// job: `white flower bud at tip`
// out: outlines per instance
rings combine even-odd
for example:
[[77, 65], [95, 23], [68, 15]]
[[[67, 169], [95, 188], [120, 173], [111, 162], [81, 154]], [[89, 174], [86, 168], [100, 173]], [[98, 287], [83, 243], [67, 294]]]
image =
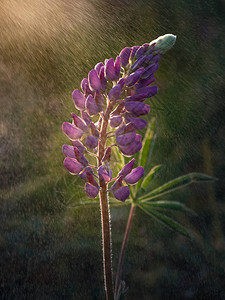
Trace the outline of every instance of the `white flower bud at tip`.
[[150, 42], [150, 47], [153, 44], [155, 44], [155, 49], [160, 49], [160, 53], [162, 54], [169, 50], [171, 48], [172, 48], [176, 41], [176, 36], [172, 34], [166, 34], [162, 36], [161, 36], [154, 40]]

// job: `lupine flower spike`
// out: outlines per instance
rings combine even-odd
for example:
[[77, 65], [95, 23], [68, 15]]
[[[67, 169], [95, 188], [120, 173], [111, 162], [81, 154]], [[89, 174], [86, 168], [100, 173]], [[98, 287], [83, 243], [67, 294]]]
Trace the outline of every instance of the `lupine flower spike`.
[[[70, 140], [72, 145], [63, 145], [63, 152], [66, 157], [64, 161], [65, 168], [72, 174], [78, 174], [82, 180], [86, 181], [85, 186], [85, 191], [88, 197], [93, 198], [97, 197], [100, 188], [93, 176], [96, 176], [107, 184], [112, 181], [112, 171], [110, 168], [111, 148], [110, 144], [106, 149], [106, 142], [107, 130], [114, 133], [110, 136], [115, 138], [111, 145], [116, 145], [123, 155], [128, 157], [132, 156], [142, 148], [141, 135], [137, 134], [137, 130], [143, 129], [147, 126], [147, 121], [141, 117], [150, 113], [150, 106], [144, 102], [157, 93], [157, 86], [153, 85], [155, 72], [158, 68], [162, 54], [172, 47], [175, 42], [176, 38], [173, 34], [167, 34], [149, 43], [139, 46], [127, 47], [122, 50], [115, 60], [111, 58], [97, 64], [81, 82], [81, 91], [77, 89], [73, 91], [72, 96], [76, 109], [81, 112], [81, 117], [72, 112], [72, 123], [67, 122], [63, 123], [62, 130]], [[130, 195], [129, 187], [124, 184], [136, 184], [144, 174], [144, 170], [141, 166], [133, 169], [134, 158], [114, 177], [117, 178], [109, 190], [115, 198], [121, 201], [125, 201]], [[85, 156], [89, 155], [92, 150], [94, 154], [98, 153], [98, 164], [95, 170], [90, 165], [88, 160]], [[103, 128], [105, 136], [102, 136]]]

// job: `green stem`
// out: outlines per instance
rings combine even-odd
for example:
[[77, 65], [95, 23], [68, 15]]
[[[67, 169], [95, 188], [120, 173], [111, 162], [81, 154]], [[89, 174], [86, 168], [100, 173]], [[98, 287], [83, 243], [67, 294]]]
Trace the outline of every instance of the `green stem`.
[[120, 286], [122, 269], [123, 262], [124, 258], [125, 250], [127, 244], [128, 238], [130, 231], [133, 218], [135, 213], [135, 209], [136, 207], [134, 203], [132, 203], [131, 206], [129, 215], [125, 232], [121, 249], [119, 260], [116, 277], [115, 288], [115, 295], [114, 299], [117, 300], [119, 295], [118, 296]]

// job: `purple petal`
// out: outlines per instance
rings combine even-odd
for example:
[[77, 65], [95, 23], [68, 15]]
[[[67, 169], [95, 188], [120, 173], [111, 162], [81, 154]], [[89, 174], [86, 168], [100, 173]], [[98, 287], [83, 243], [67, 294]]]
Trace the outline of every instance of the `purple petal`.
[[93, 174], [93, 171], [91, 167], [87, 167], [83, 170], [84, 171], [80, 173], [79, 176], [82, 180], [87, 181], [88, 181], [87, 177], [87, 173], [89, 173]]
[[125, 119], [128, 124], [130, 122], [135, 126], [136, 130], [144, 129], [147, 125], [149, 123], [145, 120], [140, 118], [131, 117], [127, 117], [125, 114]]
[[78, 148], [81, 153], [84, 153], [85, 149], [85, 148], [81, 141], [77, 140], [73, 141], [72, 140], [72, 144], [73, 146]]
[[72, 113], [72, 117], [74, 122], [75, 127], [76, 126], [84, 132], [87, 130], [87, 126], [83, 119], [82, 119], [78, 116], [76, 114]]
[[94, 98], [98, 108], [99, 113], [100, 112], [104, 111], [104, 98], [102, 94], [98, 91], [96, 91]]
[[134, 165], [135, 161], [134, 157], [130, 162], [125, 165], [118, 174], [119, 175], [123, 175], [123, 177], [127, 176], [131, 171]]
[[144, 93], [142, 94], [136, 94], [132, 96], [129, 96], [124, 99], [126, 103], [127, 102], [134, 101], [138, 101], [143, 102], [146, 98], [146, 94]]
[[104, 64], [101, 62], [97, 63], [95, 66], [95, 71], [96, 69], [98, 76], [100, 73], [101, 67], [103, 66], [104, 68]]
[[86, 174], [88, 182], [99, 189], [99, 186], [95, 179], [94, 180], [93, 172], [86, 172]]
[[150, 112], [150, 108], [149, 105], [146, 104], [141, 102], [136, 102], [130, 101], [125, 103], [125, 107], [128, 112], [130, 112], [136, 116], [139, 116], [148, 114]]
[[134, 46], [133, 45], [131, 54], [130, 58], [133, 59], [137, 51], [140, 47], [141, 46]]
[[75, 126], [75, 125], [72, 124], [67, 122], [64, 122], [62, 125], [62, 129], [65, 134], [66, 134], [68, 138], [72, 140], [76, 140], [81, 138], [83, 134], [83, 131]]
[[111, 101], [115, 101], [119, 99], [121, 94], [121, 86], [122, 85], [118, 84], [115, 86], [109, 91], [108, 96], [109, 100]]
[[85, 191], [88, 197], [92, 199], [96, 198], [99, 192], [99, 189], [91, 184], [87, 182], [85, 184]]
[[101, 88], [101, 82], [99, 78], [96, 70], [94, 69], [93, 69], [89, 72], [88, 76], [88, 80], [90, 89], [94, 91], [102, 89]]
[[146, 87], [151, 84], [151, 83], [155, 81], [154, 74], [151, 74], [148, 78], [140, 80], [139, 81], [135, 86], [136, 91], [137, 90], [141, 88]]
[[98, 107], [95, 101], [95, 100], [92, 95], [89, 95], [86, 100], [86, 109], [89, 115], [91, 116], [96, 115], [99, 111], [98, 112]]
[[92, 121], [92, 120], [88, 113], [83, 111], [82, 110], [81, 115], [86, 124], [89, 125]]
[[143, 73], [144, 69], [145, 70], [144, 68], [140, 68], [140, 70], [138, 70], [130, 75], [125, 79], [125, 85], [130, 86], [134, 85], [140, 78]]
[[126, 146], [133, 142], [135, 140], [136, 134], [137, 133], [131, 132], [129, 133], [128, 133], [121, 135], [116, 138], [116, 141], [119, 146]]
[[152, 62], [157, 62], [162, 58], [162, 54], [159, 53], [155, 55], [154, 56], [152, 60]]
[[87, 136], [85, 140], [85, 144], [88, 148], [92, 149], [96, 148], [98, 144], [98, 139], [94, 136], [89, 136], [91, 135]]
[[115, 64], [115, 72], [116, 76], [115, 80], [118, 80], [120, 76], [121, 66], [121, 57], [119, 56], [117, 56], [115, 62], [114, 66]]
[[156, 95], [158, 90], [157, 86], [150, 86], [146, 87], [140, 88], [136, 90], [137, 94], [145, 94], [146, 98], [149, 98], [155, 95], [155, 93]]
[[144, 168], [140, 166], [141, 167], [138, 167], [132, 170], [124, 179], [127, 184], [133, 185], [135, 184], [143, 177], [144, 173]]
[[89, 162], [88, 161], [82, 153], [82, 151], [81, 153], [77, 147], [74, 147], [75, 159], [76, 157], [77, 161], [81, 163], [84, 167], [88, 166]]
[[158, 63], [154, 63], [150, 65], [144, 70], [146, 71], [142, 74], [141, 78], [143, 79], [147, 78], [151, 75], [155, 73], [159, 67], [159, 64]]
[[70, 157], [66, 157], [64, 160], [64, 165], [67, 170], [73, 175], [78, 174], [83, 170], [84, 166], [75, 159]]
[[137, 59], [145, 53], [149, 45], [147, 42], [146, 44], [145, 44], [140, 47], [139, 48], [136, 53], [136, 57]]
[[83, 93], [82, 93], [77, 89], [73, 91], [72, 96], [72, 97], [74, 101], [75, 106], [78, 110], [82, 110], [81, 111], [85, 109], [85, 97]]
[[114, 59], [113, 58], [109, 58], [111, 59], [106, 60], [105, 67], [105, 78], [108, 80], [114, 80], [116, 79], [116, 75], [114, 63]]
[[113, 128], [117, 127], [121, 124], [122, 120], [122, 116], [118, 115], [113, 116], [111, 117], [109, 122], [111, 127]]
[[84, 78], [81, 82], [81, 87], [84, 93], [84, 94], [86, 98], [89, 94], [93, 94], [94, 93], [90, 90], [89, 86], [89, 83], [87, 78]]
[[143, 55], [141, 56], [135, 61], [131, 67], [131, 70], [135, 71], [135, 70], [139, 68], [144, 64], [146, 57], [147, 56]]
[[75, 158], [74, 147], [69, 145], [63, 145], [62, 150], [62, 151], [66, 157], [67, 156], [73, 158]]
[[125, 156], [129, 157], [133, 155], [139, 151], [141, 150], [142, 146], [141, 139], [141, 135], [139, 135], [137, 134], [134, 142], [130, 144], [127, 146], [120, 146], [119, 148], [120, 150]]
[[129, 62], [129, 60], [131, 52], [132, 49], [130, 47], [126, 47], [120, 52], [119, 56], [121, 57], [121, 62], [122, 66], [126, 67]]
[[104, 72], [105, 68], [103, 65], [103, 68], [102, 66], [99, 74], [99, 76], [101, 83], [101, 90], [104, 91], [107, 89], [107, 81], [105, 77], [104, 76], [105, 70]]
[[103, 180], [107, 183], [112, 179], [112, 175], [111, 172], [108, 171], [106, 166], [104, 165], [102, 165], [98, 168], [98, 172], [99, 178]]
[[122, 201], [123, 203], [128, 197], [129, 199], [130, 191], [128, 186], [124, 186], [120, 188], [113, 193], [115, 198], [118, 200]]
[[112, 113], [113, 117], [115, 115], [119, 115], [121, 113], [124, 108], [124, 102], [121, 102]]
[[122, 186], [123, 176], [120, 176], [111, 187], [110, 189], [113, 193], [114, 192], [120, 188]]
[[152, 63], [153, 53], [149, 53], [151, 54], [146, 55], [145, 64], [149, 64], [151, 61]]

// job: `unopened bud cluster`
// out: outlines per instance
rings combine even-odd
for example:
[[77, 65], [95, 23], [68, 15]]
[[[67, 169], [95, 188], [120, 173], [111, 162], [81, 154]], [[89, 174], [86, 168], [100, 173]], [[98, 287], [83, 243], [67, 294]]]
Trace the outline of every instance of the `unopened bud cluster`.
[[[72, 93], [72, 96], [76, 109], [80, 111], [80, 117], [72, 112], [72, 123], [67, 122], [63, 123], [62, 128], [63, 131], [71, 141], [71, 145], [63, 145], [63, 152], [66, 157], [64, 161], [65, 168], [72, 174], [78, 174], [81, 179], [85, 181], [85, 191], [89, 198], [96, 198], [101, 188], [101, 182], [107, 185], [112, 182], [114, 183], [108, 188], [117, 200], [124, 201], [128, 198], [130, 193], [129, 188], [126, 184], [131, 185], [136, 184], [144, 174], [144, 167], [133, 168], [135, 159], [131, 159], [114, 178], [110, 167], [111, 151], [111, 147], [118, 147], [119, 151], [125, 156], [130, 157], [142, 149], [141, 135], [135, 132], [146, 127], [147, 121], [140, 117], [146, 115], [151, 111], [149, 105], [144, 103], [145, 100], [153, 96], [157, 93], [157, 86], [151, 84], [155, 81], [154, 74], [159, 66], [159, 61], [166, 50], [170, 48], [175, 41], [175, 36], [171, 35], [167, 35], [157, 39], [153, 42], [145, 44], [141, 46], [127, 47], [122, 50], [115, 60], [111, 58], [97, 64], [88, 74], [88, 78], [84, 78], [81, 82], [81, 91], [77, 89]], [[86, 157], [88, 155], [96, 156], [97, 160], [97, 166], [91, 165]]]

